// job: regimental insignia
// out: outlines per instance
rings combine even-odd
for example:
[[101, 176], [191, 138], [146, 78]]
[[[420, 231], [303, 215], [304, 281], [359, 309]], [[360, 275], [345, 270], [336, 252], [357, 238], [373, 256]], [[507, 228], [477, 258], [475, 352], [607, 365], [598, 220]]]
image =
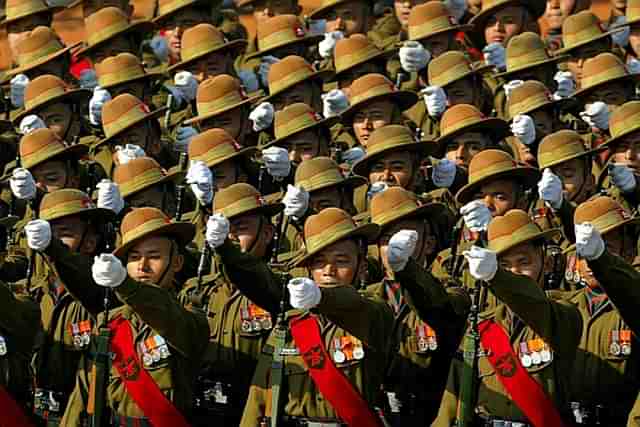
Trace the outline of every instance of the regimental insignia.
[[303, 358], [306, 364], [310, 368], [319, 369], [323, 367], [325, 359], [324, 354], [321, 347], [318, 345], [313, 347], [303, 354]]
[[126, 361], [122, 362], [120, 366], [120, 369], [124, 374], [125, 379], [129, 381], [133, 381], [137, 380], [138, 376], [139, 376], [140, 368], [139, 364], [135, 358], [131, 356], [129, 356]]
[[506, 353], [503, 355], [498, 357], [495, 364], [495, 368], [498, 374], [501, 376], [509, 378], [515, 375], [516, 369], [516, 362], [513, 355], [510, 353]]

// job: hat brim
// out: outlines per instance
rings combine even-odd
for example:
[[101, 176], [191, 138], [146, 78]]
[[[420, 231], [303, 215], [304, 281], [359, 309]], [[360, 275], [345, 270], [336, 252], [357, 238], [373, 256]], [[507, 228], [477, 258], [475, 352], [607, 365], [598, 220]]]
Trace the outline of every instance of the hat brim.
[[511, 131], [508, 123], [502, 119], [490, 117], [451, 132], [442, 135], [435, 140], [439, 144], [443, 144], [456, 137], [462, 134], [470, 132], [487, 132], [487, 135], [491, 138], [494, 143], [496, 143], [511, 135]]
[[134, 77], [134, 78], [127, 79], [113, 83], [104, 85], [100, 85], [103, 89], [107, 89], [126, 84], [134, 83], [139, 81], [154, 80], [159, 80], [163, 77], [163, 73], [155, 71], [144, 72], [144, 75]]
[[546, 230], [542, 231], [542, 230], [537, 233], [531, 235], [524, 239], [518, 240], [511, 239], [507, 245], [498, 249], [494, 249], [497, 255], [500, 255], [517, 246], [527, 243], [539, 240], [551, 241], [555, 237], [562, 236], [562, 231], [558, 228], [553, 228]]
[[380, 233], [380, 229], [378, 225], [370, 223], [358, 226], [354, 229], [344, 234], [339, 234], [331, 236], [311, 252], [307, 252], [305, 248], [304, 255], [292, 262], [292, 267], [299, 267], [305, 265], [309, 259], [328, 247], [342, 240], [354, 238], [362, 238], [366, 239], [367, 243], [373, 243], [378, 237]]
[[541, 175], [540, 171], [531, 167], [521, 166], [506, 170], [484, 177], [481, 179], [472, 183], [468, 183], [459, 190], [455, 197], [456, 203], [465, 204], [472, 200], [477, 188], [490, 181], [507, 178], [512, 178], [524, 181], [525, 186], [528, 188], [535, 186], [539, 180]]
[[391, 153], [398, 152], [410, 152], [417, 153], [425, 157], [432, 155], [436, 147], [430, 141], [423, 141], [419, 142], [414, 142], [395, 145], [379, 151], [372, 154], [368, 154], [353, 165], [352, 169], [355, 174], [366, 178], [369, 174], [368, 170], [371, 163]]
[[325, 69], [323, 70], [314, 71], [312, 74], [301, 80], [290, 83], [276, 91], [260, 99], [260, 102], [269, 102], [275, 97], [279, 95], [285, 91], [301, 83], [303, 83], [312, 79], [316, 79], [321, 81], [322, 84], [326, 78], [331, 75], [332, 71]]
[[[624, 26], [613, 30], [608, 31], [596, 37], [586, 40], [580, 42], [569, 47], [564, 47], [554, 52], [554, 55], [561, 56], [567, 54], [576, 49], [607, 37], [611, 36], [611, 35], [624, 30]], [[571, 55], [565, 55], [568, 57]]]
[[585, 152], [575, 154], [559, 159], [555, 159], [550, 163], [545, 165], [545, 168], [549, 168], [571, 160], [598, 154], [603, 151], [607, 148], [604, 143], [596, 148], [583, 151]]
[[[599, 233], [604, 236], [605, 234], [618, 229], [619, 228], [629, 225], [636, 225], [640, 224], [640, 216], [636, 216], [616, 224], [611, 225]], [[563, 252], [565, 255], [575, 251], [576, 247], [575, 243], [567, 247]]]
[[445, 84], [440, 85], [443, 89], [450, 85], [464, 79], [474, 75], [479, 75], [485, 72], [493, 69], [494, 67], [490, 65], [480, 65], [476, 67], [478, 68], [473, 68], [470, 70], [445, 83]]
[[103, 139], [99, 141], [95, 144], [94, 149], [110, 142], [126, 131], [139, 124], [147, 120], [155, 119], [163, 115], [167, 111], [168, 107], [162, 107], [158, 109], [153, 111], [141, 118], [131, 123], [125, 127], [119, 130], [112, 135]]
[[[540, 110], [551, 109], [556, 109], [560, 111], [565, 111], [576, 105], [577, 101], [573, 97], [567, 98], [555, 99], [546, 103], [525, 110], [517, 114], [529, 114]], [[509, 123], [512, 123], [513, 117], [509, 117]]]
[[611, 149], [615, 144], [619, 143], [622, 139], [635, 132], [640, 131], [640, 123], [636, 123], [633, 127], [626, 129], [617, 136], [611, 138], [598, 147], [602, 149]]
[[141, 235], [122, 245], [113, 251], [113, 255], [119, 258], [124, 259], [130, 249], [144, 239], [156, 236], [170, 236], [178, 241], [178, 244], [182, 247], [184, 247], [190, 243], [195, 236], [196, 230], [194, 224], [186, 222], [171, 222]]
[[561, 61], [567, 60], [570, 56], [562, 55], [557, 55], [559, 56], [554, 56], [545, 60], [535, 62], [527, 63], [526, 65], [512, 69], [510, 70], [495, 74], [495, 77], [500, 78], [504, 78], [513, 74], [541, 66], [554, 64]]
[[589, 95], [592, 91], [597, 89], [607, 84], [609, 84], [628, 80], [632, 81], [636, 81], [636, 82], [640, 80], [640, 75], [634, 74], [626, 74], [628, 75], [620, 76], [615, 78], [600, 82], [594, 85], [590, 86], [586, 88], [582, 88], [574, 93], [573, 97], [577, 98], [581, 98]]
[[[125, 199], [136, 195], [152, 187], [157, 185], [161, 185], [167, 182], [172, 182], [172, 181], [176, 183], [182, 179], [185, 175], [185, 171], [181, 170], [176, 166], [168, 171], [167, 175], [156, 181], [145, 185], [141, 187], [127, 193], [123, 192], [121, 187], [122, 194], [122, 198]], [[97, 200], [97, 192], [96, 195]]]
[[335, 187], [341, 187], [346, 188], [351, 191], [356, 190], [354, 189], [363, 185], [367, 184], [368, 180], [363, 177], [356, 175], [351, 175], [342, 181], [337, 183], [332, 183], [328, 184], [320, 185], [316, 187], [312, 190], [308, 190], [310, 194], [311, 194], [317, 191], [320, 191]]
[[308, 45], [315, 45], [324, 38], [324, 35], [314, 35], [310, 34], [295, 40], [287, 41], [287, 42], [275, 45], [263, 50], [258, 50], [254, 52], [248, 53], [246, 56], [246, 60], [248, 60], [260, 57], [267, 55], [277, 49], [287, 46], [300, 43]]
[[79, 159], [86, 155], [89, 151], [89, 147], [83, 144], [75, 144], [66, 147], [61, 151], [49, 157], [40, 160], [34, 163], [28, 165], [28, 166], [24, 164], [24, 159], [22, 160], [23, 164], [22, 167], [26, 168], [30, 170], [37, 166], [49, 161], [63, 157], [74, 158]]
[[38, 60], [29, 63], [7, 71], [6, 74], [6, 79], [14, 76], [34, 69], [58, 58], [76, 48], [82, 44], [79, 42], [59, 50], [51, 54], [38, 59]]
[[393, 50], [384, 50], [386, 51], [381, 51], [361, 61], [354, 63], [343, 69], [339, 71], [334, 70], [334, 74], [326, 79], [326, 83], [334, 82], [338, 81], [344, 74], [355, 68], [359, 66], [370, 62], [385, 61], [392, 57], [396, 52]]
[[243, 49], [246, 48], [248, 41], [244, 39], [236, 39], [223, 44], [215, 48], [203, 53], [196, 55], [188, 60], [182, 61], [168, 67], [166, 72], [172, 72], [176, 70], [179, 70], [200, 59], [208, 55], [213, 53], [218, 52], [225, 50], [231, 50], [234, 57]]
[[249, 161], [254, 154], [258, 151], [258, 147], [247, 147], [227, 156], [222, 157], [211, 162], [206, 163], [209, 168], [217, 166], [226, 161], [235, 159], [241, 157], [245, 160]]
[[194, 5], [198, 3], [198, 0], [193, 0], [186, 4], [184, 4], [175, 9], [160, 15], [152, 19], [151, 20], [152, 23], [157, 25], [160, 24], [166, 19], [172, 16], [183, 9]]
[[9, 24], [28, 18], [35, 15], [43, 14], [47, 13], [52, 15], [51, 16], [55, 13], [59, 11], [65, 10], [65, 7], [57, 6], [55, 7], [46, 7], [40, 10], [31, 12], [25, 15], [9, 19], [7, 19], [5, 13], [4, 18], [0, 23], [0, 28], [5, 28]]
[[443, 203], [435, 202], [429, 202], [431, 203], [426, 203], [402, 215], [385, 222], [378, 224], [382, 230], [393, 225], [400, 221], [410, 219], [428, 217], [442, 221], [442, 216], [445, 215], [452, 218], [451, 211]]
[[188, 125], [200, 122], [225, 113], [232, 110], [243, 106], [249, 104], [251, 104], [259, 100], [260, 100], [260, 96], [252, 96], [240, 102], [226, 107], [220, 110], [202, 115], [198, 115], [190, 119], [184, 121], [184, 125]]
[[359, 110], [372, 103], [387, 98], [391, 99], [395, 106], [399, 107], [401, 111], [407, 110], [417, 103], [419, 99], [415, 93], [403, 90], [399, 90], [391, 93], [377, 95], [366, 99], [350, 106], [340, 116], [342, 123], [349, 125], [353, 117]]
[[96, 221], [100, 223], [105, 223], [110, 222], [115, 220], [117, 216], [114, 211], [105, 208], [101, 208], [95, 207], [79, 212], [69, 213], [65, 213], [57, 215], [53, 217], [48, 218], [47, 221], [53, 221], [64, 218], [75, 216], [81, 216]]
[[86, 105], [92, 95], [92, 91], [85, 89], [79, 88], [70, 90], [59, 96], [57, 96], [23, 111], [19, 113], [12, 119], [14, 126], [19, 126], [20, 121], [25, 117], [47, 106], [57, 102], [62, 102], [68, 99], [72, 99], [77, 105]]
[[98, 48], [109, 42], [109, 41], [118, 36], [133, 33], [138, 33], [142, 37], [151, 32], [154, 28], [153, 23], [148, 21], [136, 21], [138, 22], [133, 22], [126, 28], [120, 31], [116, 32], [105, 39], [99, 41], [93, 45], [89, 45], [78, 50], [75, 54], [78, 57], [86, 56]]
[[322, 120], [307, 126], [301, 128], [283, 137], [278, 138], [263, 145], [260, 149], [264, 149], [276, 145], [286, 145], [288, 139], [305, 131], [323, 126], [328, 130], [337, 123], [339, 122], [339, 116], [333, 116]]
[[474, 27], [474, 31], [482, 30], [487, 19], [498, 10], [510, 6], [521, 6], [526, 8], [533, 13], [535, 19], [539, 19], [544, 14], [546, 7], [546, 3], [541, 1], [508, 0], [504, 0], [488, 8], [477, 13], [474, 17], [470, 19], [469, 24]]

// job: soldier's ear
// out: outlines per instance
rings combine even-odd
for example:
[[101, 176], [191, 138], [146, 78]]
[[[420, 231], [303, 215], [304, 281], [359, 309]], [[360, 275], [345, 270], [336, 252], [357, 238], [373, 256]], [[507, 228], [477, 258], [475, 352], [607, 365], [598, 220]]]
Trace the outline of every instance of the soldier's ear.
[[275, 232], [275, 228], [273, 224], [267, 221], [265, 221], [265, 223], [261, 231], [262, 236], [260, 236], [264, 239], [265, 245], [269, 245], [273, 239]]
[[172, 263], [171, 267], [174, 273], [177, 273], [181, 271], [184, 265], [184, 257], [183, 255], [178, 253], [177, 255], [173, 257]]

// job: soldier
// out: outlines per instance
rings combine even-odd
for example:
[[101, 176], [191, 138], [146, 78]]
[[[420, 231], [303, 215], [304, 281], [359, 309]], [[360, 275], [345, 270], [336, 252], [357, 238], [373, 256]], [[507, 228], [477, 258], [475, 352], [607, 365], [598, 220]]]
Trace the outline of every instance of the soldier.
[[640, 52], [640, 43], [638, 28], [638, 24], [640, 21], [640, 17], [637, 0], [628, 0], [625, 14], [626, 18], [626, 23], [629, 28], [629, 45], [626, 51], [626, 56], [625, 61], [632, 72], [637, 72], [639, 63], [637, 62]]
[[[48, 223], [40, 224], [31, 231], [30, 246], [51, 256], [64, 279], [73, 276], [74, 282], [68, 288], [85, 303], [93, 297], [103, 298], [102, 287], [115, 288], [118, 297], [125, 305], [108, 310], [108, 319], [103, 319], [104, 313], [98, 316], [98, 323], [106, 322], [111, 332], [111, 347], [115, 354], [104, 390], [96, 390], [95, 378], [90, 377], [91, 361], [84, 359], [78, 371], [77, 383], [62, 421], [62, 425], [76, 425], [89, 417], [87, 406], [92, 398], [103, 399], [110, 416], [110, 425], [126, 425], [130, 423], [144, 423], [159, 425], [187, 426], [193, 403], [192, 383], [207, 341], [208, 327], [204, 316], [185, 310], [176, 299], [174, 277], [181, 269], [183, 262], [181, 250], [194, 237], [194, 226], [187, 223], [173, 223], [165, 214], [154, 208], [138, 208], [126, 215], [121, 226], [122, 242], [112, 254], [100, 254], [90, 266], [51, 239]], [[89, 277], [90, 268], [93, 278]]]
[[[199, 373], [196, 392], [196, 406], [197, 420], [194, 425], [211, 425], [213, 419], [227, 425], [238, 425], [251, 383], [251, 379], [264, 344], [271, 331], [275, 320], [270, 313], [244, 296], [227, 276], [219, 272], [206, 275], [187, 283], [180, 296], [186, 303], [209, 313], [210, 345], [203, 358], [204, 366]], [[275, 231], [270, 219], [284, 209], [281, 203], [266, 204], [256, 189], [247, 184], [234, 184], [219, 191], [214, 197], [213, 214], [224, 215], [231, 223], [230, 238], [238, 243], [240, 250], [261, 259], [268, 259]], [[215, 256], [213, 262], [220, 264], [215, 270], [222, 271], [227, 267]]]
[[13, 56], [15, 59], [16, 48], [19, 42], [38, 26], [50, 27], [55, 9], [49, 7], [44, 1], [38, 0], [8, 0], [5, 5], [4, 10], [4, 16], [2, 21], [0, 21], [0, 27], [6, 28], [8, 42]]
[[[311, 278], [292, 279], [288, 285], [292, 310], [281, 313], [280, 328], [290, 323], [290, 334], [278, 328], [278, 334], [271, 334], [260, 356], [241, 422], [241, 426], [257, 426], [273, 417], [279, 420], [284, 416], [293, 423], [304, 425], [315, 422], [336, 426], [346, 423], [352, 425], [377, 425], [381, 422], [371, 408], [384, 376], [383, 367], [387, 363], [391, 332], [392, 314], [384, 302], [358, 294], [354, 286], [364, 271], [366, 264], [363, 243], [372, 241], [378, 235], [378, 226], [373, 224], [357, 226], [346, 212], [335, 208], [328, 208], [306, 220], [304, 233], [307, 251], [293, 265], [307, 269]], [[227, 271], [244, 294], [262, 307], [273, 313], [278, 312], [283, 291], [277, 279], [254, 257], [239, 250], [228, 240], [229, 223], [222, 215], [210, 218], [207, 230], [207, 240], [224, 262]], [[322, 333], [318, 328], [318, 322], [323, 322]], [[308, 313], [312, 308], [319, 315]], [[275, 364], [273, 358], [284, 361]]]
[[[378, 247], [384, 267], [385, 275], [382, 281], [367, 287], [367, 291], [386, 301], [395, 313], [394, 329], [397, 341], [394, 345], [394, 356], [388, 367], [384, 386], [386, 415], [393, 426], [412, 425], [427, 425], [435, 418], [438, 408], [436, 402], [440, 401], [446, 382], [446, 373], [464, 329], [464, 318], [456, 314], [447, 294], [441, 284], [428, 272], [424, 270], [442, 247], [439, 246], [443, 217], [452, 214], [445, 205], [440, 203], [419, 204], [415, 195], [401, 188], [395, 187], [375, 195], [371, 202], [371, 221], [381, 227], [381, 234], [378, 240]], [[398, 250], [398, 242], [409, 255], [406, 265], [395, 265], [393, 252]], [[460, 294], [451, 297], [460, 300], [467, 298]]]
[[546, 5], [546, 9], [544, 17], [548, 26], [547, 34], [544, 41], [546, 46], [552, 53], [562, 48], [562, 28], [563, 24], [568, 17], [581, 11], [589, 9], [591, 5], [591, 0], [561, 1], [563, 0], [547, 0]]
[[[496, 218], [490, 223], [487, 231], [488, 249], [473, 246], [463, 254], [468, 259], [470, 275], [477, 281], [476, 287], [485, 286], [482, 293], [498, 296], [497, 305], [487, 309], [479, 297], [474, 303], [480, 305], [468, 329], [467, 334], [479, 334], [478, 338], [465, 337], [464, 360], [454, 360], [438, 416], [432, 426], [449, 426], [457, 422], [494, 426], [514, 423], [537, 426], [563, 426], [565, 412], [563, 407], [567, 383], [565, 373], [572, 367], [579, 338], [580, 322], [578, 313], [566, 304], [551, 304], [542, 290], [545, 265], [545, 241], [558, 230], [541, 231], [529, 218], [525, 211], [511, 210]], [[532, 321], [528, 315], [536, 311], [536, 321]], [[467, 345], [468, 339], [472, 339], [472, 348]], [[467, 386], [471, 393], [462, 392]], [[465, 364], [473, 367], [467, 371]]]
[[373, 15], [372, 6], [371, 2], [359, 0], [322, 0], [317, 8], [309, 15], [309, 20], [326, 20], [325, 35], [325, 40], [331, 38], [330, 33], [335, 32], [340, 32], [347, 37], [359, 33], [366, 34], [370, 26]]
[[[110, 97], [114, 98], [124, 93], [128, 93], [138, 98], [148, 105], [151, 105], [152, 99], [157, 81], [160, 79], [161, 74], [156, 72], [146, 72], [138, 57], [130, 53], [122, 53], [117, 55], [106, 58], [102, 61], [95, 64], [95, 70], [97, 75], [98, 85], [109, 93]], [[101, 122], [99, 116], [92, 117], [93, 111], [91, 102], [89, 108], [89, 114], [91, 119], [99, 126]], [[93, 104], [96, 104], [95, 98]]]

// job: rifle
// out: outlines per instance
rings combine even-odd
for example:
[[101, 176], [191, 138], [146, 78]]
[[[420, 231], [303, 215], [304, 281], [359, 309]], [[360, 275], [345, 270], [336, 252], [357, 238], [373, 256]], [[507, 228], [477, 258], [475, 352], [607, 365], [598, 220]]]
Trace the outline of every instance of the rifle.
[[[108, 426], [109, 424], [105, 417], [107, 412], [105, 408], [106, 394], [111, 367], [111, 363], [110, 342], [111, 332], [108, 319], [111, 295], [111, 289], [106, 286], [103, 304], [104, 314], [102, 323], [99, 328], [99, 333], [96, 339], [96, 349], [95, 358], [91, 373], [91, 385], [88, 408], [88, 413], [92, 414], [90, 427], [95, 427]], [[105, 224], [105, 252], [111, 252], [113, 244], [114, 227], [112, 223]]]
[[171, 119], [173, 100], [173, 95], [169, 94], [167, 98], [166, 105], [167, 109], [165, 113], [164, 120], [164, 125], [165, 129], [169, 129], [171, 123]]
[[279, 305], [279, 312], [277, 318], [276, 325], [273, 331], [275, 340], [271, 373], [271, 412], [270, 427], [277, 427], [282, 415], [282, 390], [284, 382], [285, 360], [284, 350], [285, 350], [289, 326], [285, 316], [286, 312], [286, 305], [287, 291], [286, 284], [288, 281], [285, 274], [283, 285], [281, 299]]
[[545, 289], [548, 290], [558, 289], [560, 288], [563, 276], [562, 272], [563, 268], [562, 257], [562, 251], [560, 247], [554, 245], [549, 247], [549, 252], [548, 256], [552, 257], [553, 262], [553, 266], [551, 272], [545, 274]]
[[[176, 186], [176, 211], [174, 217], [177, 222], [181, 221], [182, 218], [183, 202], [185, 196], [186, 186], [182, 183]], [[183, 172], [186, 168], [187, 162], [188, 160], [187, 153], [181, 151], [179, 159], [179, 169]]]

